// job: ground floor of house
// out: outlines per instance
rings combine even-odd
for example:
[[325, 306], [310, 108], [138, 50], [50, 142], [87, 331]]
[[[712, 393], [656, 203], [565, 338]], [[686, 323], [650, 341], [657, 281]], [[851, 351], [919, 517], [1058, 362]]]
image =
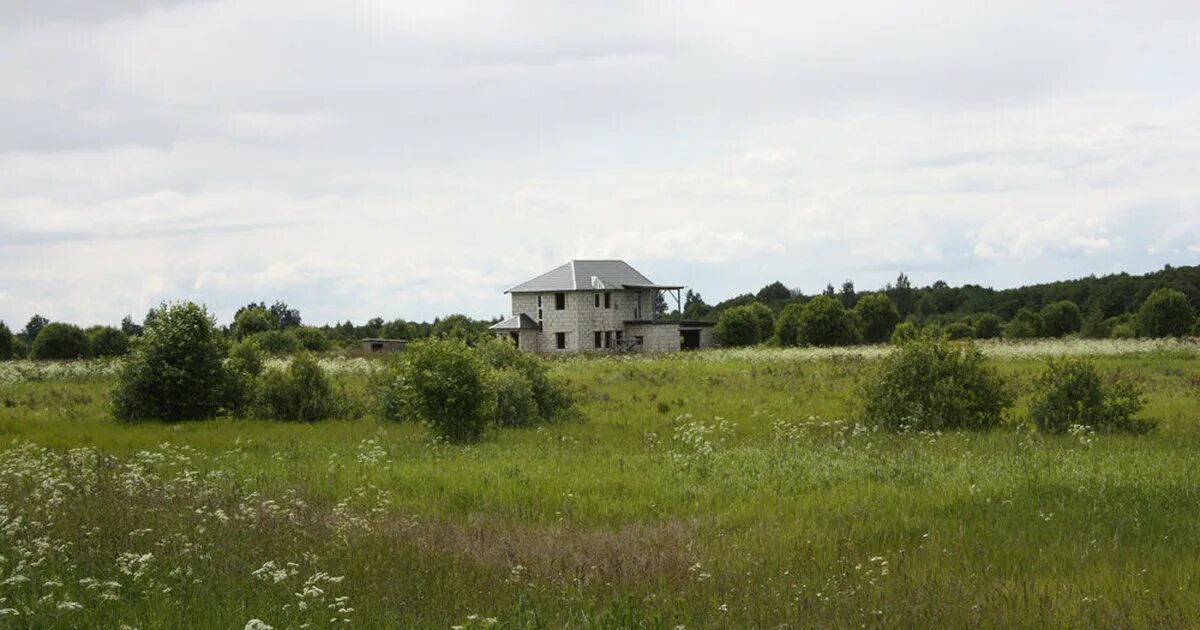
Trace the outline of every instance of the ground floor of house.
[[632, 320], [610, 330], [574, 330], [549, 332], [530, 327], [496, 331], [497, 335], [510, 340], [520, 348], [535, 352], [665, 352], [708, 348], [716, 346], [712, 322]]

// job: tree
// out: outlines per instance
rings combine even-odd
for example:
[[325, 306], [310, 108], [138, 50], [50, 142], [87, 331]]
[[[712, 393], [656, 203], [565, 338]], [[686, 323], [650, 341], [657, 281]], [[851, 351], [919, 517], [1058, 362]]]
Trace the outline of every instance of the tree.
[[746, 306], [755, 317], [757, 324], [757, 342], [764, 342], [770, 339], [774, 332], [775, 327], [774, 314], [770, 308], [763, 304], [757, 302]]
[[1139, 336], [1153, 337], [1178, 337], [1188, 335], [1193, 324], [1194, 312], [1185, 294], [1175, 289], [1161, 288], [1152, 292], [1144, 301], [1138, 311], [1137, 322]]
[[35, 340], [42, 329], [51, 322], [47, 319], [39, 314], [35, 314], [27, 323], [21, 334], [25, 342], [31, 344]]
[[403, 354], [398, 368], [389, 375], [392, 381], [387, 389], [396, 402], [389, 406], [394, 410], [393, 417], [410, 417], [426, 424], [436, 433], [448, 441], [456, 443], [475, 442], [481, 437], [492, 414], [491, 384], [488, 369], [475, 351], [457, 339], [435, 339], [416, 341], [409, 345]]
[[909, 315], [913, 312], [915, 305], [914, 293], [911, 283], [905, 274], [902, 271], [898, 276], [894, 287], [886, 292], [896, 305], [902, 317]]
[[712, 307], [705, 303], [700, 294], [689, 289], [685, 295], [683, 314], [683, 319], [701, 319], [706, 317], [712, 312]]
[[843, 345], [857, 343], [860, 338], [859, 331], [854, 328], [846, 310], [839, 300], [822, 294], [805, 304], [799, 314], [795, 333], [797, 343], [804, 345], [825, 346]]
[[121, 330], [111, 326], [93, 326], [86, 331], [89, 344], [90, 356], [97, 357], [110, 357], [123, 356], [129, 352], [129, 337]]
[[31, 347], [31, 357], [35, 359], [72, 359], [86, 357], [88, 353], [88, 340], [84, 331], [77, 326], [59, 322], [47, 323], [41, 328]]
[[974, 334], [975, 339], [993, 339], [1001, 336], [1003, 329], [1003, 322], [998, 315], [991, 313], [985, 313], [978, 318], [975, 325]]
[[14, 341], [12, 332], [3, 321], [0, 321], [0, 361], [11, 359], [14, 353]]
[[655, 317], [661, 317], [667, 314], [669, 307], [662, 293], [660, 292], [656, 292], [653, 299], [653, 312]]
[[932, 293], [925, 293], [916, 303], [915, 308], [915, 312], [918, 318], [923, 321], [939, 313], [937, 301]]
[[1061, 300], [1048, 305], [1041, 310], [1040, 317], [1042, 323], [1041, 328], [1042, 336], [1051, 337], [1059, 337], [1079, 331], [1082, 323], [1082, 316], [1079, 308], [1074, 302], [1067, 300]]
[[235, 338], [240, 340], [256, 334], [278, 329], [278, 320], [265, 306], [253, 303], [238, 310], [235, 314], [232, 329]]
[[1022, 308], [1017, 311], [1012, 320], [1005, 326], [1004, 337], [1012, 339], [1029, 339], [1038, 337], [1040, 335], [1041, 323], [1039, 316], [1028, 308]]
[[854, 284], [852, 280], [848, 279], [843, 282], [839, 296], [840, 299], [843, 306], [848, 309], [854, 307], [857, 301], [857, 296]]
[[269, 309], [278, 322], [278, 327], [283, 330], [300, 327], [302, 322], [299, 309], [292, 309], [286, 303], [281, 300], [277, 300]]
[[801, 314], [805, 305], [798, 303], [790, 303], [783, 308], [776, 320], [775, 337], [780, 345], [786, 347], [799, 345], [799, 333]]
[[440, 339], [456, 339], [472, 346], [484, 336], [484, 327], [478, 322], [462, 314], [455, 314], [434, 322], [431, 335]]
[[300, 326], [285, 332], [293, 334], [307, 352], [322, 352], [328, 350], [331, 346], [331, 342], [325, 333], [319, 328], [308, 326]]
[[413, 325], [402, 319], [395, 319], [384, 324], [381, 329], [380, 336], [386, 339], [401, 339], [410, 340], [416, 338]]
[[132, 319], [131, 315], [127, 315], [122, 320], [120, 330], [128, 337], [141, 336], [144, 330], [142, 326], [135, 323]]
[[1081, 324], [1080, 335], [1085, 338], [1096, 339], [1104, 339], [1109, 337], [1111, 333], [1110, 327], [1104, 319], [1102, 311], [1097, 308], [1090, 311]]
[[861, 297], [854, 306], [854, 310], [858, 313], [863, 323], [863, 339], [869, 343], [882, 343], [889, 340], [894, 329], [901, 319], [898, 309], [891, 299], [881, 293], [872, 293]]
[[743, 305], [724, 310], [719, 317], [714, 332], [719, 342], [725, 346], [733, 347], [754, 345], [762, 341], [761, 321], [752, 305]]
[[760, 302], [785, 301], [792, 299], [792, 292], [779, 280], [765, 286], [757, 293], [756, 297]]
[[114, 412], [117, 418], [128, 421], [149, 420], [181, 421], [211, 418], [222, 408], [230, 408], [241, 401], [231, 400], [230, 392], [234, 391], [234, 374], [224, 366], [225, 344], [213, 318], [205, 308], [190, 301], [160, 305], [146, 328], [143, 338], [118, 374], [117, 385], [113, 393]]
[[832, 298], [836, 297], [836, 292], [832, 284], [830, 282], [823, 291], [821, 295]]

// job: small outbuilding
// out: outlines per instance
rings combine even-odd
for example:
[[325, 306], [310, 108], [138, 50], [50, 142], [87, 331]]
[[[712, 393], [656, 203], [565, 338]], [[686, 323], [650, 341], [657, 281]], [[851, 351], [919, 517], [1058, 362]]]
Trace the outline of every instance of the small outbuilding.
[[362, 350], [370, 352], [378, 352], [403, 351], [408, 344], [408, 340], [398, 339], [364, 338], [362, 341]]

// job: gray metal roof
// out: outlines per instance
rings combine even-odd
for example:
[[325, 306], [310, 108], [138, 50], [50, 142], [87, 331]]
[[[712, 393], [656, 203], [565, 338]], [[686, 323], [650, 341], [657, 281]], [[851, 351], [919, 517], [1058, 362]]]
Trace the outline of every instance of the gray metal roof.
[[666, 288], [655, 284], [624, 261], [618, 260], [573, 260], [541, 275], [507, 290], [506, 293], [581, 291], [629, 288]]
[[522, 313], [511, 317], [495, 324], [488, 328], [492, 330], [537, 330], [538, 326], [536, 322], [527, 315]]

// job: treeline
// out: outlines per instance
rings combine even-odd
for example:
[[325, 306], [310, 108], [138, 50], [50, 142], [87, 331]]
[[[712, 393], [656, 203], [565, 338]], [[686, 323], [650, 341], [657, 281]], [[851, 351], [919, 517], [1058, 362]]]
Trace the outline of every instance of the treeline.
[[889, 341], [893, 330], [902, 322], [913, 328], [937, 327], [953, 338], [1051, 338], [1074, 334], [1090, 338], [1200, 335], [1196, 313], [1200, 311], [1200, 266], [1167, 267], [1157, 272], [1136, 276], [1124, 273], [999, 290], [973, 285], [952, 287], [941, 280], [925, 287], [914, 287], [902, 272], [895, 282], [875, 291], [858, 292], [851, 280], [843, 283], [839, 291], [829, 284], [820, 295], [808, 296], [777, 282], [710, 307], [696, 292], [687, 291], [682, 311], [671, 315], [678, 318], [717, 321], [719, 335], [727, 346], [769, 342], [784, 344], [834, 345]]
[[[379, 316], [361, 324], [346, 321], [331, 325], [305, 326], [299, 311], [281, 300], [268, 307], [265, 302], [253, 302], [238, 309], [231, 323], [217, 329], [229, 341], [253, 340], [261, 350], [270, 354], [291, 354], [302, 351], [315, 352], [358, 348], [363, 338], [380, 338], [414, 340], [435, 337], [469, 341], [485, 335], [487, 327], [499, 320], [478, 320], [458, 313], [426, 323], [401, 319], [385, 320]], [[139, 343], [146, 329], [152, 325], [162, 308], [151, 308], [140, 324], [127, 315], [117, 326], [95, 326], [85, 329], [70, 323], [54, 322], [39, 314], [33, 315], [23, 328], [15, 332], [0, 320], [0, 360], [15, 358], [51, 359], [99, 358], [126, 355]]]

